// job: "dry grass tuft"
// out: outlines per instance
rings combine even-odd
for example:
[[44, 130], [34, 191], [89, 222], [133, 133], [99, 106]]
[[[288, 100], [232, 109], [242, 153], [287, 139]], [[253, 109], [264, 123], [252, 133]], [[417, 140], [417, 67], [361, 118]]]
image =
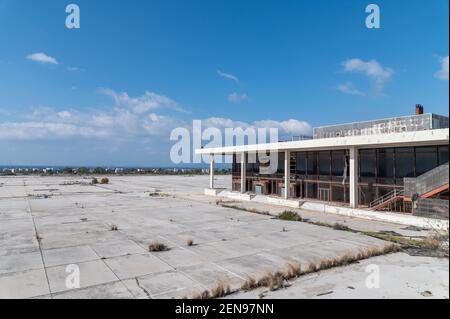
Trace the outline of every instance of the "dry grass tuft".
[[192, 299], [210, 299], [211, 297], [210, 292], [207, 290], [206, 290], [202, 292], [193, 296]]
[[320, 270], [324, 270], [329, 269], [335, 266], [336, 264], [335, 260], [330, 258], [323, 258], [325, 259], [321, 259], [319, 263], [317, 268]]
[[441, 245], [441, 243], [437, 238], [431, 237], [423, 240], [422, 239], [421, 246], [424, 248], [432, 250], [436, 250], [440, 249]]
[[221, 280], [223, 281], [219, 281], [215, 287], [211, 289], [211, 297], [214, 298], [218, 298], [223, 297], [227, 295], [231, 292], [229, 284], [225, 281]]
[[252, 277], [247, 277], [247, 278], [241, 286], [241, 290], [246, 291], [248, 291], [254, 289], [258, 287], [256, 280]]
[[118, 226], [115, 224], [111, 224], [110, 229], [112, 231], [118, 231]]
[[101, 179], [100, 182], [102, 184], [109, 184], [109, 179], [105, 177]]
[[258, 286], [261, 286], [269, 288], [272, 291], [285, 287], [285, 281], [283, 273], [279, 271], [273, 273], [269, 272], [258, 281]]
[[318, 269], [316, 263], [312, 262], [310, 262], [306, 271], [306, 273], [313, 273], [318, 271]]
[[298, 262], [297, 262], [293, 261], [295, 262], [290, 262], [288, 263], [284, 272], [284, 278], [287, 280], [295, 278], [300, 276], [301, 274], [301, 264]]
[[194, 244], [194, 243], [193, 239], [188, 239], [187, 242], [187, 246], [193, 246]]
[[167, 251], [170, 249], [165, 244], [157, 241], [153, 241], [155, 242], [150, 243], [148, 248], [150, 252], [158, 252]]

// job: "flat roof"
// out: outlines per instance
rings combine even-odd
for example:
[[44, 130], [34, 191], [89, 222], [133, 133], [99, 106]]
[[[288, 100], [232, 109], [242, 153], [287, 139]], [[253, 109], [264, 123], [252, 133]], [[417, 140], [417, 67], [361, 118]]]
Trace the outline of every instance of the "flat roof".
[[386, 134], [351, 136], [296, 141], [243, 145], [196, 149], [194, 154], [230, 154], [246, 152], [253, 153], [260, 151], [286, 151], [290, 150], [295, 151], [324, 150], [346, 149], [350, 147], [367, 148], [394, 147], [420, 146], [435, 145], [444, 145], [449, 143], [449, 128], [441, 129], [417, 131], [406, 132]]

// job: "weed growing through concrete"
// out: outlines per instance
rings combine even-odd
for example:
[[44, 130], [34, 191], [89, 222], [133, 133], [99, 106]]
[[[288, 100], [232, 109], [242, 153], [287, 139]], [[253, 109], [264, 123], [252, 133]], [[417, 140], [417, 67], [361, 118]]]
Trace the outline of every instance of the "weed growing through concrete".
[[154, 241], [150, 243], [148, 248], [150, 252], [159, 252], [168, 251], [169, 249], [170, 248], [163, 243], [156, 241]]
[[262, 287], [266, 287], [272, 291], [284, 288], [288, 285], [288, 281], [302, 276], [308, 274], [336, 267], [348, 265], [364, 259], [397, 252], [401, 249], [397, 244], [389, 244], [382, 247], [371, 247], [362, 249], [355, 253], [351, 252], [347, 252], [338, 256], [324, 258], [318, 261], [311, 261], [303, 272], [300, 262], [291, 261], [283, 268], [274, 272], [269, 271], [263, 276], [257, 280], [250, 276], [244, 281], [239, 289], [232, 291], [225, 281], [221, 281], [212, 289], [210, 295], [205, 292], [193, 296], [196, 299], [206, 299], [202, 297], [219, 298], [240, 291], [250, 291]]
[[333, 226], [333, 229], [337, 230], [346, 231], [351, 231], [351, 229], [347, 226], [339, 223], [335, 223]]
[[282, 220], [293, 221], [303, 221], [303, 219], [298, 213], [291, 211], [287, 211], [287, 210], [283, 212], [277, 217]]
[[225, 281], [221, 280], [223, 281], [219, 281], [215, 287], [211, 289], [211, 297], [214, 298], [218, 298], [223, 297], [230, 294], [231, 292], [229, 284]]
[[252, 290], [258, 287], [256, 280], [252, 277], [249, 276], [242, 284], [241, 286], [241, 290], [246, 291]]

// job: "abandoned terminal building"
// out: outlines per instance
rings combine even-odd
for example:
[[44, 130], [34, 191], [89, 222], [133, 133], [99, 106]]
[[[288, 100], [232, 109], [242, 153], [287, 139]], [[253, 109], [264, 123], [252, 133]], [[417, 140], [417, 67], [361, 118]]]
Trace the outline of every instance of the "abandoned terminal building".
[[[232, 190], [250, 195], [260, 195], [275, 196], [287, 200], [299, 200], [319, 201], [349, 206], [353, 208], [362, 207], [380, 210], [411, 212], [422, 209], [426, 215], [445, 210], [448, 217], [448, 198], [449, 122], [448, 117], [432, 114], [424, 114], [422, 105], [416, 105], [416, 115], [370, 121], [314, 128], [312, 137], [307, 139], [273, 143], [207, 148], [196, 150], [197, 154], [226, 155], [233, 155], [232, 174]], [[256, 155], [249, 162], [250, 155], [262, 151], [278, 153], [278, 164], [276, 172], [265, 174]], [[211, 155], [210, 189], [214, 189], [214, 159]]]

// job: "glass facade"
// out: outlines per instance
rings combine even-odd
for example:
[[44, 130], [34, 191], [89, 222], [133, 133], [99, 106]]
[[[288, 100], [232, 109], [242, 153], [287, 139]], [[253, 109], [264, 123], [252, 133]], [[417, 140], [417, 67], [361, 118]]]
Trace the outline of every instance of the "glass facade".
[[[363, 149], [359, 150], [359, 163], [360, 205], [367, 205], [375, 199], [397, 188], [403, 187], [403, 177], [416, 177], [448, 161], [448, 145], [440, 146], [393, 148]], [[304, 152], [291, 152], [291, 193], [292, 197], [316, 199], [327, 201], [349, 203], [349, 167], [348, 150], [334, 150], [332, 151]], [[277, 173], [270, 175], [259, 174], [259, 163], [252, 163], [247, 165], [247, 174], [248, 190], [253, 192], [257, 190], [265, 194], [281, 194], [281, 189], [284, 185], [284, 152], [279, 152]], [[237, 190], [240, 184], [240, 166], [239, 157], [233, 156], [233, 189]]]

